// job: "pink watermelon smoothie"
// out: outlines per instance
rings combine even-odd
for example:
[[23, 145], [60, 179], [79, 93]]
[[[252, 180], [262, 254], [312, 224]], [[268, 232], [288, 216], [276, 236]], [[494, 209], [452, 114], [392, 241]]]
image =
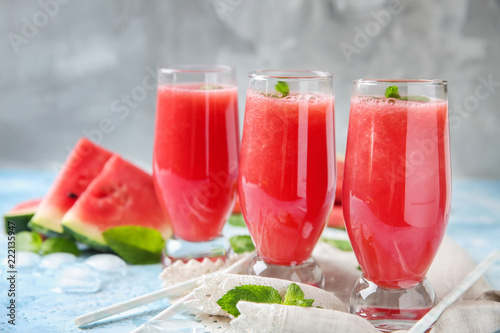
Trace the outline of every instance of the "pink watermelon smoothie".
[[449, 216], [451, 197], [449, 134], [447, 124], [447, 103], [439, 100], [426, 103], [367, 98], [359, 98], [352, 101], [347, 146], [342, 199], [347, 230], [359, 263], [366, 278], [383, 287], [392, 288], [406, 288], [422, 281], [440, 245]]
[[335, 168], [334, 115], [334, 100], [332, 96], [322, 95], [291, 95], [285, 98], [274, 98], [251, 91], [247, 94], [244, 128], [240, 161], [239, 194], [242, 211], [259, 255], [263, 260], [271, 264], [284, 265], [300, 264], [309, 258], [325, 226], [334, 201], [336, 180]]
[[72, 235], [78, 240], [96, 249], [106, 249], [107, 245], [102, 235], [103, 231], [113, 227], [131, 225], [153, 228], [159, 231], [165, 240], [171, 236], [171, 229], [170, 224], [160, 205], [154, 188], [152, 176], [130, 163], [124, 160], [117, 155], [113, 155], [101, 172], [92, 182], [73, 206], [65, 215], [62, 222], [65, 231]]
[[113, 154], [85, 138], [81, 138], [77, 143], [67, 159], [62, 169], [41, 202], [35, 214], [30, 223], [31, 227], [39, 232], [46, 234], [51, 232], [62, 233], [63, 231], [61, 224], [62, 219], [64, 215], [73, 205], [85, 190], [90, 183], [101, 171], [105, 164]]
[[199, 89], [205, 85], [201, 84], [163, 85], [158, 88], [158, 92], [153, 169], [154, 180], [159, 199], [171, 220], [175, 236], [188, 241], [207, 241], [218, 237], [231, 212], [235, 200], [238, 165], [239, 138], [238, 127], [237, 88], [232, 86], [221, 86], [221, 89]]

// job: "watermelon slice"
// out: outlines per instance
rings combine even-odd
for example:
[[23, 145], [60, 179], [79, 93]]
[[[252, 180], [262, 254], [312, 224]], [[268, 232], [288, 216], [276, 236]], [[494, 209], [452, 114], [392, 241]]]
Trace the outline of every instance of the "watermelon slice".
[[40, 198], [24, 201], [20, 203], [15, 206], [4, 215], [5, 230], [8, 235], [8, 231], [9, 222], [14, 223], [14, 229], [16, 234], [22, 231], [29, 231], [27, 224], [31, 220], [42, 199]]
[[64, 230], [78, 241], [86, 244], [95, 249], [105, 251], [109, 250], [106, 242], [102, 234], [106, 230], [113, 227], [131, 225], [157, 229], [165, 240], [171, 237], [172, 232], [169, 220], [161, 208], [155, 192], [152, 176], [114, 154], [106, 164], [102, 171], [92, 182], [64, 217], [62, 223]]
[[99, 173], [112, 155], [112, 153], [94, 144], [85, 138], [81, 138], [78, 142], [73, 150], [70, 154], [65, 164], [35, 213], [29, 225], [29, 227], [38, 232], [48, 235], [55, 233], [61, 234], [63, 230], [61, 225], [61, 221], [64, 215], [73, 205], [77, 199], [85, 190], [90, 183]]

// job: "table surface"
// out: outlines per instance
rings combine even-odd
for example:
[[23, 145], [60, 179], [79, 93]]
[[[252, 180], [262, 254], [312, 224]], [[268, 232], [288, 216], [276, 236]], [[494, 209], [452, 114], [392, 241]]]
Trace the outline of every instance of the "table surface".
[[[40, 276], [29, 270], [19, 271], [17, 275], [16, 312], [16, 327], [6, 324], [7, 318], [4, 313], [1, 320], [2, 330], [17, 332], [127, 332], [145, 322], [168, 305], [168, 300], [163, 300], [87, 326], [82, 329], [76, 328], [73, 319], [77, 316], [159, 289], [162, 281], [158, 277], [162, 269], [159, 264], [154, 265], [138, 266], [129, 265], [127, 275], [123, 278], [105, 283], [99, 292], [86, 294], [74, 294], [60, 292], [55, 285], [54, 278]], [[460, 180], [453, 183], [452, 211], [446, 234], [457, 242], [478, 262], [485, 258], [492, 250], [500, 248], [500, 181]], [[29, 199], [43, 196], [55, 177], [55, 173], [50, 171], [0, 170], [0, 214], [4, 213], [17, 203]], [[486, 274], [486, 278], [494, 289], [500, 289], [500, 263], [497, 262]], [[2, 277], [2, 308], [5, 309], [8, 304], [6, 277]], [[1, 251], [0, 259], [4, 260], [7, 255], [6, 237], [2, 236], [0, 241]], [[1, 266], [2, 276], [6, 273], [6, 268]]]

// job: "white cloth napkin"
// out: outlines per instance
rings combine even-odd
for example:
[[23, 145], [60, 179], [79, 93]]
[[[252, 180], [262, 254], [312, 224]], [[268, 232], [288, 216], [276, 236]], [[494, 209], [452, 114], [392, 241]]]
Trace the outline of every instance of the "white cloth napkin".
[[[322, 308], [307, 308], [274, 304], [239, 302], [237, 306], [241, 314], [236, 319], [222, 310], [216, 302], [228, 291], [239, 285], [252, 284], [272, 286], [283, 296], [290, 281], [252, 276], [231, 274], [210, 276], [203, 279], [199, 287], [194, 292], [195, 299], [188, 304], [191, 311], [199, 313], [198, 317], [209, 332], [346, 332], [378, 332], [371, 324], [357, 316], [347, 313], [348, 301], [351, 290], [361, 273], [357, 268], [358, 264], [353, 253], [341, 251], [325, 243], [319, 243], [314, 253], [325, 274], [325, 290], [298, 283], [307, 298], [316, 300], [312, 306], [321, 306]], [[500, 297], [494, 292], [487, 293], [480, 301], [474, 300], [490, 288], [485, 279], [480, 279], [462, 296], [461, 301], [449, 308], [433, 326], [432, 333], [465, 332], [477, 333], [490, 332], [500, 329]], [[461, 247], [449, 238], [445, 238], [439, 251], [427, 276], [434, 288], [439, 299], [448, 293], [466, 275], [477, 265]]]
[[[237, 286], [246, 285], [261, 285], [270, 286], [278, 290], [281, 296], [284, 296], [287, 288], [291, 283], [290, 281], [249, 275], [223, 274], [204, 277], [199, 287], [194, 290], [194, 299], [186, 304], [192, 312], [199, 312], [211, 315], [216, 315], [229, 316], [216, 302], [226, 293]], [[313, 305], [328, 309], [346, 312], [347, 308], [343, 302], [331, 293], [321, 289], [308, 285], [297, 283], [303, 291], [306, 299], [315, 299]]]

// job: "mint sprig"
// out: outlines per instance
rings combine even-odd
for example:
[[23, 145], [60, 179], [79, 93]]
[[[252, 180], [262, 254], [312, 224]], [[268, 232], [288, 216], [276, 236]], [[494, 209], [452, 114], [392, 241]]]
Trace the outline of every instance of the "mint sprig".
[[410, 101], [425, 102], [430, 102], [430, 98], [429, 98], [425, 96], [411, 95], [407, 96], [403, 96], [398, 99], [401, 100]]
[[255, 285], [242, 285], [230, 290], [216, 302], [223, 310], [236, 317], [240, 315], [240, 313], [236, 306], [236, 305], [240, 300], [258, 303], [279, 304], [283, 303], [281, 297], [278, 291], [274, 287]]
[[390, 86], [386, 89], [385, 93], [385, 97], [388, 98], [400, 98], [401, 96], [399, 95], [398, 88], [397, 86]]
[[42, 244], [42, 240], [39, 234], [35, 232], [25, 231], [17, 233], [15, 246], [17, 251], [26, 251], [38, 253]]
[[430, 102], [430, 98], [425, 96], [412, 95], [406, 96], [400, 96], [398, 87], [396, 86], [389, 86], [385, 91], [385, 97], [388, 98], [394, 98], [399, 100], [408, 101], [426, 102]]
[[290, 90], [289, 87], [288, 83], [284, 81], [278, 81], [276, 85], [275, 86], [276, 91], [280, 93], [281, 93], [281, 97], [285, 97], [288, 96]]
[[163, 248], [165, 243], [161, 235], [156, 229], [138, 226], [127, 225], [125, 226], [119, 226], [107, 229], [103, 232], [103, 236], [108, 246], [117, 254], [130, 264], [152, 264], [160, 262]]
[[322, 241], [331, 245], [343, 251], [348, 252], [353, 251], [353, 249], [349, 241], [345, 240], [332, 239], [328, 238], [321, 238], [321, 242]]
[[40, 253], [43, 255], [48, 255], [48, 254], [61, 252], [74, 254], [74, 255], [79, 257], [80, 251], [74, 241], [66, 238], [60, 237], [53, 238], [49, 238], [44, 241], [40, 246]]
[[293, 283], [289, 285], [285, 294], [284, 299], [282, 304], [285, 305], [289, 305], [305, 307], [312, 307], [312, 303], [314, 302], [314, 299], [304, 299], [304, 293], [298, 285], [294, 283]]
[[250, 252], [255, 250], [255, 247], [250, 236], [246, 235], [237, 235], [230, 238], [229, 241], [235, 253], [239, 253]]
[[243, 217], [242, 214], [233, 214], [229, 217], [228, 222], [229, 224], [233, 226], [246, 228], [247, 227]]
[[288, 287], [285, 294], [284, 299], [282, 299], [278, 291], [274, 288], [269, 286], [253, 285], [246, 285], [238, 286], [230, 290], [216, 302], [225, 311], [233, 316], [238, 317], [240, 313], [236, 306], [240, 300], [257, 303], [278, 304], [307, 307], [312, 307], [313, 299], [304, 299], [304, 294], [300, 287], [296, 283], [291, 283]]
[[288, 83], [284, 81], [278, 81], [276, 85], [275, 86], [275, 92], [269, 92], [263, 93], [261, 94], [268, 97], [277, 98], [283, 98], [289, 95], [290, 91]]

